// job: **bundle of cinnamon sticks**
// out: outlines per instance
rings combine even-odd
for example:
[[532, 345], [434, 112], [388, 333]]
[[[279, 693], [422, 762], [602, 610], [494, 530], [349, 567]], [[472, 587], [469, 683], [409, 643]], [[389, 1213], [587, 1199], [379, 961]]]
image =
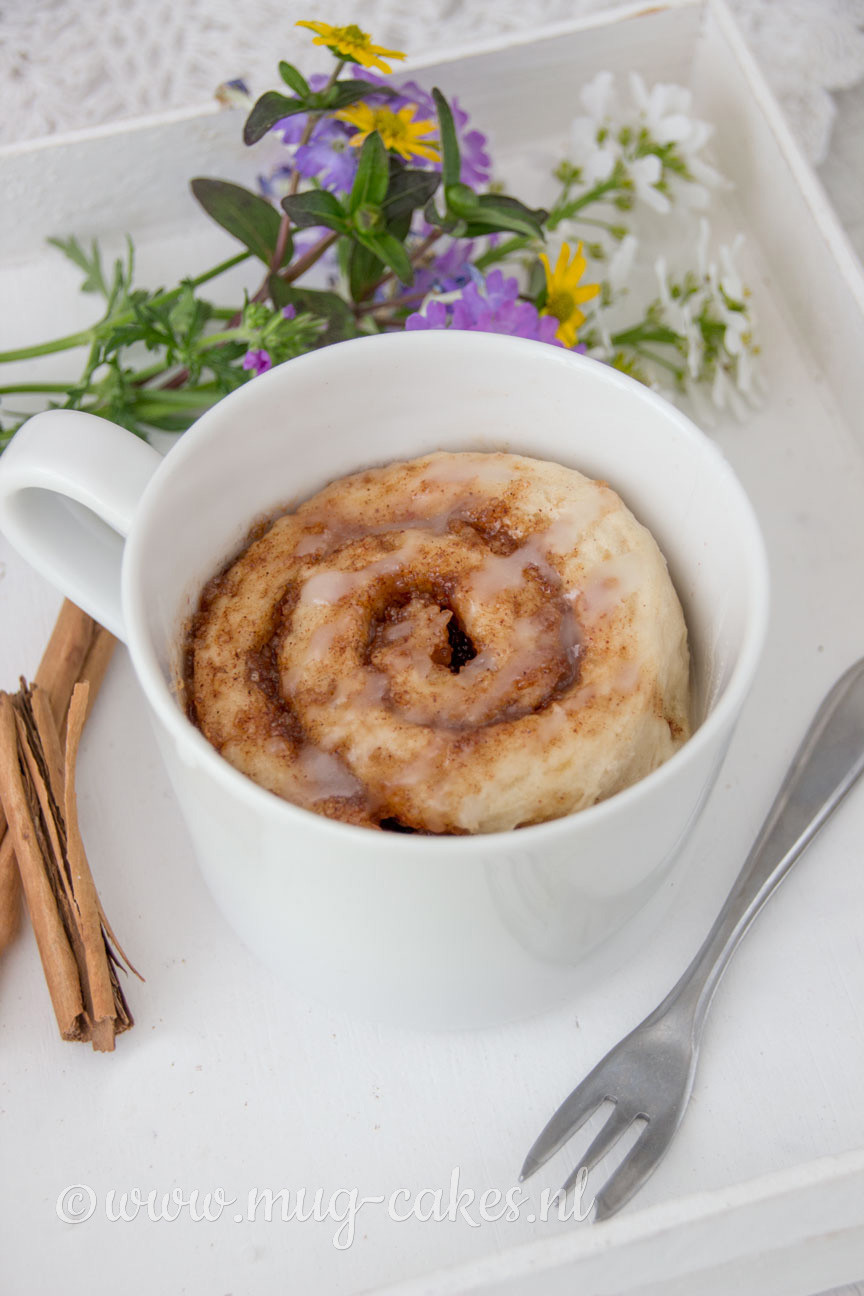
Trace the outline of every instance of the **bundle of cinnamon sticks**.
[[113, 1050], [115, 1036], [134, 1024], [117, 973], [123, 966], [135, 972], [116, 940], [102, 908], [83, 848], [76, 809], [75, 774], [78, 746], [86, 717], [100, 686], [116, 642], [111, 634], [68, 600], [63, 605], [32, 686], [23, 681], [17, 694], [0, 694], [0, 952], [15, 935], [19, 921], [22, 884], [60, 1034], [64, 1039], [89, 1041], [99, 1051]]

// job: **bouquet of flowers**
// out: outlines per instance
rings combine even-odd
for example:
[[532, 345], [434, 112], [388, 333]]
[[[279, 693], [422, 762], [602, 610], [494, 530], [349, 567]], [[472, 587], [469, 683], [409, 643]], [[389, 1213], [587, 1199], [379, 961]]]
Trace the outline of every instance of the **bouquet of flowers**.
[[[103, 318], [83, 332], [0, 355], [0, 362], [20, 361], [74, 347], [89, 348], [83, 371], [77, 382], [0, 385], [0, 449], [27, 417], [7, 405], [17, 393], [41, 393], [55, 404], [102, 415], [145, 437], [155, 430], [181, 432], [222, 396], [271, 367], [317, 347], [380, 331], [451, 328], [507, 333], [588, 354], [678, 398], [695, 399], [705, 389], [716, 406], [742, 410], [754, 394], [756, 346], [751, 302], [735, 265], [736, 244], [711, 252], [709, 226], [699, 215], [695, 265], [672, 271], [662, 250], [653, 263], [651, 291], [631, 314], [642, 223], [653, 215], [704, 210], [723, 179], [704, 159], [712, 128], [692, 115], [689, 91], [630, 77], [629, 102], [620, 101], [612, 75], [600, 72], [580, 93], [584, 113], [572, 124], [569, 156], [556, 168], [549, 206], [534, 209], [495, 184], [487, 141], [458, 101], [410, 80], [394, 83], [390, 64], [405, 55], [378, 47], [359, 27], [300, 22], [334, 57], [331, 74], [307, 78], [290, 62], [278, 64], [284, 90], [266, 92], [254, 102], [242, 82], [229, 82], [218, 91], [223, 103], [248, 107], [243, 136], [249, 147], [267, 139], [271, 161], [258, 177], [258, 192], [215, 178], [192, 179], [192, 191], [204, 211], [242, 245], [236, 256], [169, 289], [148, 290], [135, 284], [133, 247], [107, 271], [97, 244], [85, 248], [75, 237], [51, 241], [84, 272], [83, 290], [105, 298]], [[201, 288], [242, 261], [258, 266], [243, 301], [225, 308], [202, 296]]]

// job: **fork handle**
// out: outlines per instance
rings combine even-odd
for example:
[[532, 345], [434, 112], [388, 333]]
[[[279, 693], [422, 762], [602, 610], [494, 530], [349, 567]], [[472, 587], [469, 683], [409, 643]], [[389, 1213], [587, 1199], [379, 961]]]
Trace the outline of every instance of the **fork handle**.
[[864, 657], [847, 670], [824, 698], [800, 747], [755, 842], [708, 936], [685, 972], [650, 1018], [657, 1018], [674, 1007], [692, 1014], [694, 1035], [698, 1039], [713, 993], [728, 961], [753, 919], [864, 770]]

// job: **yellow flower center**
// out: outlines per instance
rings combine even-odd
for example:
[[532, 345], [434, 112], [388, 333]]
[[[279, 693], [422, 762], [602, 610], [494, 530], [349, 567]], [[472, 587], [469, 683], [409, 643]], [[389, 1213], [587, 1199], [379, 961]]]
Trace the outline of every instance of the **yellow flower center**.
[[544, 312], [553, 316], [563, 323], [567, 321], [576, 313], [582, 314], [576, 310], [576, 304], [571, 293], [564, 291], [556, 291], [549, 296], [545, 305]]
[[342, 28], [334, 27], [332, 33], [335, 43], [346, 46], [353, 46], [358, 49], [368, 50], [371, 42], [370, 34], [362, 31], [355, 23]]
[[437, 162], [439, 155], [438, 145], [425, 137], [436, 130], [436, 124], [429, 120], [413, 120], [413, 107], [407, 106], [396, 112], [384, 107], [372, 108], [367, 104], [361, 103], [347, 108], [335, 115], [339, 118], [356, 127], [358, 132], [349, 142], [358, 148], [373, 131], [379, 134], [386, 148], [398, 152], [406, 161], [418, 157]]

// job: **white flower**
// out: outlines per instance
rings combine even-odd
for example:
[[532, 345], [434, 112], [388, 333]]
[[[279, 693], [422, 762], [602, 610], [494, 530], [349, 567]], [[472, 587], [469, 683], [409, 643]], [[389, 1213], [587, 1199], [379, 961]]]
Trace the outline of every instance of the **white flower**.
[[634, 72], [630, 77], [631, 94], [640, 116], [640, 123], [655, 144], [661, 147], [672, 144], [676, 155], [692, 179], [685, 181], [673, 171], [663, 178], [675, 182], [675, 196], [688, 206], [699, 209], [707, 206], [710, 199], [709, 189], [726, 184], [721, 174], [699, 156], [713, 135], [714, 127], [692, 115], [692, 97], [689, 90], [677, 85], [658, 83], [649, 92], [640, 76]]
[[614, 147], [608, 142], [598, 146], [596, 123], [589, 117], [582, 117], [574, 120], [571, 126], [571, 159], [574, 165], [580, 168], [582, 181], [590, 187], [607, 179], [611, 174], [620, 155], [620, 150]]
[[627, 286], [632, 270], [638, 245], [638, 239], [629, 233], [619, 244], [609, 260], [607, 278], [610, 288], [615, 292], [620, 291]]
[[725, 326], [723, 345], [726, 352], [738, 360], [737, 369], [741, 371], [740, 380], [736, 372], [736, 380], [740, 390], [751, 390], [751, 371], [749, 359], [742, 364], [753, 329], [753, 318], [746, 299], [744, 284], [735, 262], [735, 258], [743, 242], [743, 236], [738, 234], [731, 245], [722, 245], [718, 251], [718, 261], [709, 261], [707, 251], [710, 228], [704, 219], [700, 224], [698, 247], [699, 266], [705, 285], [705, 297], [711, 308], [712, 316]]
[[661, 256], [655, 261], [655, 273], [657, 277], [660, 293], [660, 299], [664, 309], [663, 313], [666, 324], [676, 332], [686, 344], [687, 352], [687, 370], [692, 380], [698, 380], [702, 366], [704, 351], [704, 341], [698, 318], [694, 317], [693, 305], [690, 299], [682, 300], [680, 295], [673, 296], [669, 280], [665, 258]]
[[671, 204], [667, 196], [656, 187], [663, 179], [663, 170], [661, 162], [656, 154], [649, 154], [630, 163], [629, 171], [637, 197], [657, 212], [665, 213], [670, 210]]
[[614, 91], [614, 78], [612, 73], [608, 71], [601, 71], [589, 82], [582, 88], [579, 98], [592, 121], [598, 126], [602, 125], [613, 116]]
[[734, 260], [743, 243], [743, 236], [739, 233], [734, 240], [731, 246], [722, 245], [719, 251], [719, 258], [722, 270], [722, 276], [719, 281], [719, 285], [725, 295], [739, 302], [744, 296], [743, 283]]
[[718, 364], [716, 368], [711, 389], [711, 398], [716, 408], [722, 410], [728, 406], [736, 417], [743, 421], [747, 414], [747, 406], [742, 400], [734, 380], [723, 366]]
[[677, 281], [670, 278], [664, 257], [655, 262], [661, 321], [679, 336], [681, 350], [685, 349], [688, 393], [694, 397], [700, 383], [708, 384], [714, 408], [730, 409], [740, 418], [747, 412], [742, 396], [756, 404], [758, 382], [753, 363], [755, 352], [753, 340], [754, 321], [750, 302], [735, 260], [742, 241], [740, 234], [731, 245], [720, 246], [715, 259], [710, 255], [708, 222], [700, 222], [696, 253], [698, 273]]
[[640, 75], [632, 72], [630, 78], [631, 95], [642, 116], [645, 126], [654, 140], [661, 145], [674, 142], [679, 143], [687, 140], [692, 134], [695, 125], [706, 125], [692, 121], [690, 116], [691, 106], [691, 96], [689, 91], [677, 85], [658, 83], [648, 92]]

